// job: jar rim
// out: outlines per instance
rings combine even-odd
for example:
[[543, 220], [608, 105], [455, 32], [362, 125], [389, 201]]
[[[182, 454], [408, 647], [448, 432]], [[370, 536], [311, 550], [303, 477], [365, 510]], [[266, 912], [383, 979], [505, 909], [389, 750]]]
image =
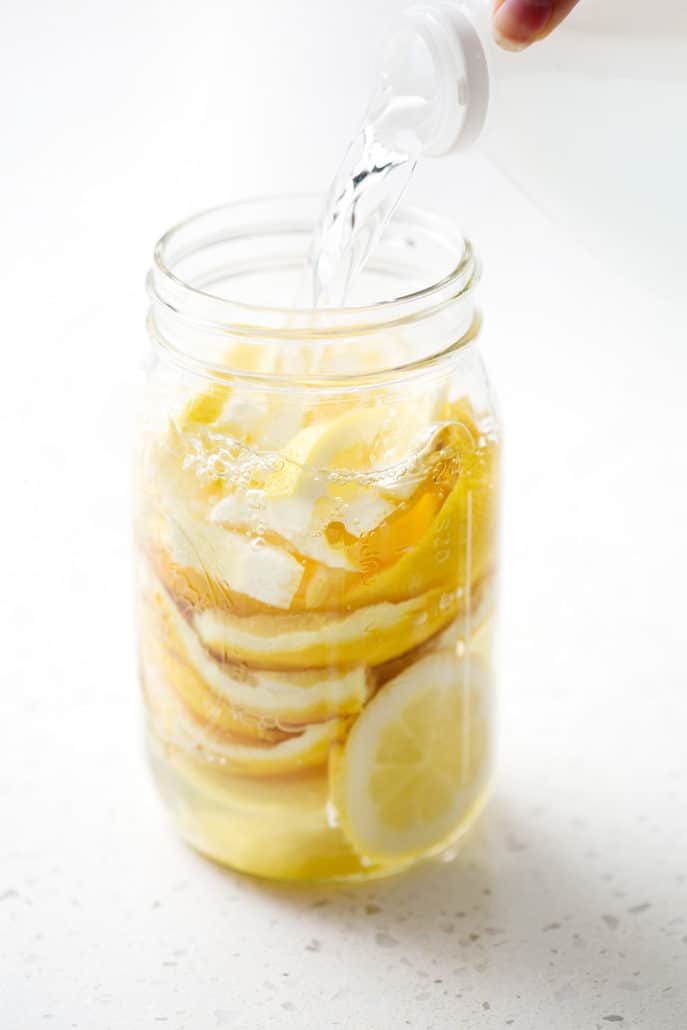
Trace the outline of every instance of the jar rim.
[[[480, 266], [470, 241], [460, 234], [452, 219], [418, 207], [401, 205], [393, 218], [409, 226], [432, 231], [459, 251], [458, 261], [443, 275], [428, 284], [399, 296], [366, 305], [324, 308], [253, 304], [232, 296], [221, 296], [195, 284], [177, 273], [173, 264], [192, 253], [194, 247], [183, 239], [206, 223], [240, 217], [235, 233], [260, 232], [259, 226], [241, 223], [240, 214], [263, 221], [274, 205], [300, 209], [307, 204], [316, 213], [322, 199], [308, 194], [258, 196], [208, 208], [181, 220], [165, 232], [155, 245], [152, 265], [146, 281], [151, 303], [149, 327], [154, 338], [177, 364], [192, 365], [198, 373], [213, 379], [231, 377], [263, 384], [267, 379], [314, 385], [374, 382], [396, 375], [419, 373], [443, 362], [474, 339], [479, 329], [479, 314], [460, 337], [432, 354], [392, 367], [366, 372], [356, 372], [305, 376], [301, 374], [258, 372], [236, 369], [185, 352], [163, 336], [155, 325], [154, 308], [160, 304], [167, 314], [200, 331], [218, 333], [256, 344], [303, 340], [307, 331], [309, 345], [330, 344], [338, 338], [357, 337], [405, 326], [437, 314], [471, 294], [480, 277]], [[293, 213], [286, 228], [303, 230], [303, 213]], [[225, 230], [214, 242], [225, 238]], [[203, 242], [213, 242], [211, 234]]]

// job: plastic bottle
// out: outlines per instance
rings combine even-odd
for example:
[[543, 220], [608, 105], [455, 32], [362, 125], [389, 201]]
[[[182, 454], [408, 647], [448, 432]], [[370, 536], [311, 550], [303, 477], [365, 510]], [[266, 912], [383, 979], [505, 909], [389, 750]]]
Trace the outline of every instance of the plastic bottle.
[[387, 48], [384, 75], [388, 90], [423, 94], [423, 114], [416, 127], [422, 154], [439, 156], [477, 146], [539, 206], [598, 255], [645, 284], [680, 292], [687, 267], [684, 254], [687, 226], [687, 6], [680, 0], [666, 0], [654, 5], [636, 0], [585, 0], [550, 38], [520, 53], [505, 52], [492, 41], [488, 0], [436, 0], [411, 7]]

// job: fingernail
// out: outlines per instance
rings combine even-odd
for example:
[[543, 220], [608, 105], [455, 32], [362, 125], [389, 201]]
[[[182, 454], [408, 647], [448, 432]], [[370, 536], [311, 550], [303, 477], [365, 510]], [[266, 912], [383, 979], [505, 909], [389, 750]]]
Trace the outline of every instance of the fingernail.
[[553, 0], [505, 0], [494, 16], [494, 31], [497, 41], [507, 49], [518, 50], [526, 48], [546, 26], [552, 16], [553, 10]]

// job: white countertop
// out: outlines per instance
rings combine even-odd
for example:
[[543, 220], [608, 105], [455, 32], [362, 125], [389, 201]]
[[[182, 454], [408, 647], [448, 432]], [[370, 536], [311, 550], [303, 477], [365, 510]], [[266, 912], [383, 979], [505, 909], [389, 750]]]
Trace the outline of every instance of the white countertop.
[[[560, 239], [488, 169], [479, 165], [461, 178], [484, 258], [485, 353], [505, 415], [506, 451], [499, 769], [492, 802], [453, 860], [365, 886], [293, 888], [244, 879], [201, 860], [174, 837], [148, 777], [143, 758], [132, 633], [128, 526], [127, 427], [143, 332], [142, 276], [153, 238], [173, 218], [208, 202], [274, 187], [264, 165], [207, 170], [197, 156], [200, 128], [188, 150], [176, 134], [178, 110], [150, 104], [164, 46], [120, 95], [108, 70], [98, 79], [95, 54], [65, 27], [33, 31], [27, 10], [19, 27], [48, 83], [56, 34], [79, 111], [58, 124], [61, 95], [44, 94], [45, 122], [20, 115], [10, 126], [12, 154], [1, 271], [5, 297], [0, 408], [3, 430], [3, 666], [0, 702], [0, 1027], [4, 1030], [148, 1030], [188, 1030], [345, 1027], [357, 1030], [482, 1030], [510, 1026], [517, 1030], [683, 1030], [687, 1023], [687, 692], [685, 608], [687, 499], [685, 312], [630, 293]], [[156, 40], [155, 4], [138, 22], [138, 8], [125, 2], [119, 21], [90, 33], [114, 32], [129, 64]], [[429, 172], [417, 193], [436, 208], [460, 213], [450, 167]], [[306, 189], [316, 184], [335, 148], [330, 136], [321, 162], [309, 169]], [[196, 85], [184, 115], [205, 97]], [[15, 80], [28, 96], [16, 52]], [[294, 169], [284, 174], [286, 190], [299, 178]]]

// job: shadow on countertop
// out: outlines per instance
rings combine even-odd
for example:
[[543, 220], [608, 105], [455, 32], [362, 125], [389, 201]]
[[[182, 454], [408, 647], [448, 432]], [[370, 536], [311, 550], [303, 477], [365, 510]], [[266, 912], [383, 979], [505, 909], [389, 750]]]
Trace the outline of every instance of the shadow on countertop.
[[[514, 1014], [489, 1025], [539, 1026], [555, 1016], [557, 1028], [575, 1025], [571, 1010], [588, 1003], [589, 1015], [584, 1026], [624, 1026], [676, 1029], [659, 1017], [644, 1023], [646, 1012], [657, 1014], [656, 1001], [684, 988], [676, 984], [675, 961], [687, 956], [687, 926], [679, 912], [666, 921], [671, 887], [619, 844], [611, 853], [593, 847], [607, 838], [607, 826], [600, 837], [595, 827], [572, 817], [564, 805], [558, 811], [529, 808], [501, 793], [492, 801], [477, 824], [456, 848], [453, 859], [434, 859], [396, 876], [364, 883], [291, 885], [248, 879], [217, 871], [241, 882], [241, 893], [268, 899], [279, 918], [293, 921], [295, 948], [345, 955], [345, 967], [368, 971], [371, 954], [379, 959], [379, 971], [405, 965], [408, 977], [417, 977], [421, 999], [452, 984], [456, 998], [499, 993], [499, 1015]], [[494, 1006], [487, 999], [479, 1004], [494, 1017]], [[542, 1022], [532, 1022], [536, 1006]]]

